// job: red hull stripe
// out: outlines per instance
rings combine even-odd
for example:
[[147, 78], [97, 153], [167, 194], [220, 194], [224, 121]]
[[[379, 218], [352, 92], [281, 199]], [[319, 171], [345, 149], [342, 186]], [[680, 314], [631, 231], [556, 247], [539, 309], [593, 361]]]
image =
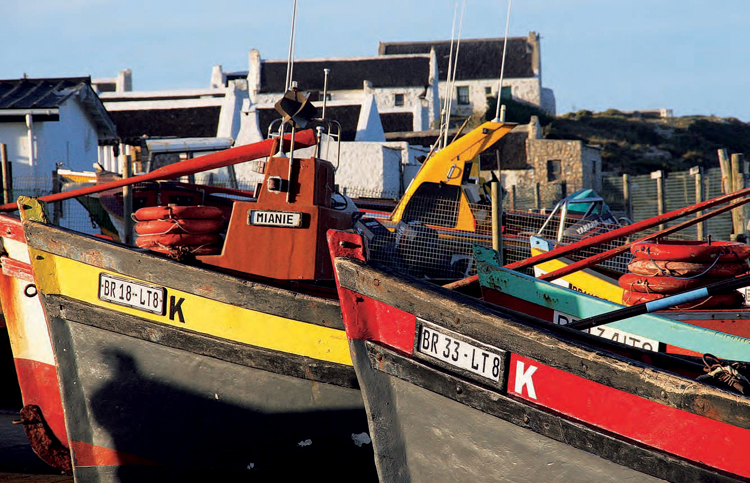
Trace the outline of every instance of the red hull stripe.
[[508, 383], [508, 393], [589, 424], [669, 453], [725, 471], [750, 478], [750, 460], [747, 456], [747, 449], [750, 445], [750, 431], [654, 402], [568, 373], [512, 353]]
[[29, 359], [15, 358], [14, 360], [24, 405], [35, 405], [39, 406], [46, 421], [52, 431], [64, 446], [68, 447], [68, 442], [64, 419], [64, 415], [58, 383], [56, 368], [52, 365]]
[[[356, 293], [342, 287], [339, 290], [341, 306], [348, 304], [349, 309], [343, 309], [342, 313], [348, 339], [379, 341], [406, 354], [411, 354], [414, 344], [416, 328], [416, 316], [365, 296]], [[356, 308], [361, 304], [363, 308]]]
[[71, 446], [75, 463], [73, 464], [78, 467], [87, 466], [109, 466], [138, 465], [153, 466], [158, 464], [150, 460], [134, 455], [80, 441], [72, 441]]

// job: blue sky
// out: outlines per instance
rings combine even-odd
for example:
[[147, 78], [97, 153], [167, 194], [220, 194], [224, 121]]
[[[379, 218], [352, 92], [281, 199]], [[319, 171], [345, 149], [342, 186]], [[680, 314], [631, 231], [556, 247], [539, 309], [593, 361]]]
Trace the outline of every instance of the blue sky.
[[[677, 116], [697, 114], [737, 118], [750, 123], [750, 34], [750, 0], [513, 0], [509, 35], [526, 36], [531, 30], [541, 33], [543, 85], [554, 90], [559, 114], [584, 109], [599, 111], [611, 108], [623, 110], [671, 108]], [[3, 0], [0, 29], [4, 37], [0, 51], [0, 78], [71, 76], [114, 77], [120, 69], [131, 68], [135, 90], [161, 90], [208, 87], [212, 65], [221, 64], [226, 71], [247, 69], [248, 50], [258, 48], [263, 58], [286, 59], [293, 0], [16, 0]], [[354, 0], [299, 0], [295, 54], [297, 58], [376, 55], [379, 41], [435, 40], [450, 38], [455, 0], [380, 0], [373, 2]], [[463, 38], [503, 37], [508, 0], [467, 0], [463, 28]]]

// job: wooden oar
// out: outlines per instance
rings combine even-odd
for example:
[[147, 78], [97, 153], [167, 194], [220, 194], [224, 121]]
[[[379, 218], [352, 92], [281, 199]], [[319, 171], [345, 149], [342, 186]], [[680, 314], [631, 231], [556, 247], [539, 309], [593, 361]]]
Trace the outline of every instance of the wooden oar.
[[750, 273], [738, 277], [722, 281], [697, 289], [677, 294], [642, 304], [635, 305], [576, 321], [566, 326], [570, 328], [584, 330], [639, 315], [667, 309], [681, 304], [690, 302], [750, 285]]
[[[275, 153], [274, 147], [278, 145], [278, 139], [269, 139], [260, 142], [233, 148], [165, 166], [146, 174], [118, 180], [60, 193], [39, 197], [38, 199], [49, 203], [64, 200], [148, 181], [177, 178], [199, 172], [228, 166], [268, 156]], [[296, 147], [301, 148], [312, 146], [316, 144], [316, 138], [313, 130], [310, 129], [296, 133], [294, 142]], [[18, 209], [16, 202], [0, 205], [0, 212], [14, 211]], [[284, 136], [284, 150], [289, 149], [291, 136]]]

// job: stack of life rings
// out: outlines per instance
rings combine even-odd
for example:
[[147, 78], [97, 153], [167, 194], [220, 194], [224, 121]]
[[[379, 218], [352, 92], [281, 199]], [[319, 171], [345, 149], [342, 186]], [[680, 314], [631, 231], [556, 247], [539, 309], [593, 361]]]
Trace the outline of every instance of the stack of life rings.
[[136, 211], [133, 216], [136, 223], [134, 228], [137, 235], [136, 243], [138, 247], [165, 254], [173, 258], [180, 260], [189, 256], [217, 254], [221, 252], [223, 239], [220, 233], [225, 225], [221, 210], [216, 207], [199, 205], [195, 206], [182, 206], [170, 205], [148, 207], [142, 208]]
[[[698, 288], [748, 272], [748, 258], [750, 258], [750, 246], [736, 242], [713, 242], [670, 240], [660, 240], [635, 243], [631, 248], [631, 252], [635, 257], [628, 266], [629, 272], [618, 279], [619, 286], [624, 289], [623, 304], [632, 305], [648, 302], [671, 295]], [[717, 308], [736, 308], [743, 305], [744, 297], [740, 292], [733, 290], [727, 293], [714, 295], [701, 300], [679, 305], [673, 308], [685, 310], [693, 309], [698, 310]]]

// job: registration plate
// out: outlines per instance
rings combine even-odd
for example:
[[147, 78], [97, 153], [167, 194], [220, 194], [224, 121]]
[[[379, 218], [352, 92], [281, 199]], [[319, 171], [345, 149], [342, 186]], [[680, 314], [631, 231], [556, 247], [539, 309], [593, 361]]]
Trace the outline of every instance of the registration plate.
[[[659, 341], [645, 337], [640, 336], [621, 330], [605, 326], [598, 326], [587, 330], [588, 333], [617, 342], [647, 350], [656, 351], [660, 351], [660, 345]], [[570, 315], [558, 311], [554, 311], [554, 323], [564, 325], [580, 320]]]
[[505, 360], [505, 351], [496, 348], [422, 320], [418, 319], [420, 326], [415, 344], [416, 354], [430, 360], [436, 360], [447, 366], [460, 369], [467, 375], [477, 376], [500, 384], [504, 372]]
[[133, 308], [144, 311], [164, 315], [165, 288], [134, 281], [110, 275], [105, 273], [101, 273], [99, 283], [99, 299], [105, 301]]

